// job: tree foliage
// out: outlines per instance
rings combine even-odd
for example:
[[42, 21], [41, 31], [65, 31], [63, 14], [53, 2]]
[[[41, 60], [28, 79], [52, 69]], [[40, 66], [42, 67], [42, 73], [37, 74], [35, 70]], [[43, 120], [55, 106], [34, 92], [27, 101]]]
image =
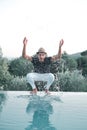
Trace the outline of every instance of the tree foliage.
[[11, 76], [9, 72], [8, 71], [8, 63], [7, 65], [8, 61], [6, 58], [0, 58], [0, 89], [2, 89], [9, 84], [10, 81], [12, 77]]
[[82, 56], [87, 56], [87, 50], [82, 52], [81, 53]]
[[64, 72], [66, 73], [62, 73], [58, 74], [59, 78], [59, 82], [60, 88], [62, 91], [87, 91], [87, 83], [85, 79], [85, 77], [83, 77], [80, 71], [76, 70], [72, 72], [68, 71]]
[[4, 90], [8, 90], [15, 91], [13, 90], [22, 91], [20, 90], [24, 91], [28, 90], [26, 79], [25, 77], [21, 77], [17, 76], [13, 78], [10, 82], [9, 86], [4, 88], [6, 89]]
[[64, 64], [64, 68], [65, 70], [64, 71], [68, 70], [71, 71], [75, 70], [77, 67], [77, 63], [75, 59], [70, 57], [67, 53], [64, 53], [62, 56], [63, 60], [64, 58], [65, 63]]
[[87, 76], [87, 56], [84, 56], [77, 59], [78, 66], [78, 69], [81, 69], [82, 70], [82, 74], [85, 76]]
[[21, 57], [16, 59], [15, 59], [11, 61], [9, 67], [9, 71], [12, 75], [19, 76], [27, 76], [25, 75], [33, 70], [33, 66], [31, 62]]

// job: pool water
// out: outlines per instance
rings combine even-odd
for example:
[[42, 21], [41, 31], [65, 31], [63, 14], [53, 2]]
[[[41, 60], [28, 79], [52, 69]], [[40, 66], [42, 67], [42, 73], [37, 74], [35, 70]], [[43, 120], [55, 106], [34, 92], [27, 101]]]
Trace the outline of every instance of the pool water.
[[43, 92], [39, 92], [38, 95], [34, 96], [35, 95], [32, 96], [28, 93], [30, 92], [20, 91], [9, 91], [5, 92], [0, 92], [0, 130], [87, 130], [87, 93], [73, 92], [52, 92], [52, 94], [48, 96], [43, 94], [45, 93]]

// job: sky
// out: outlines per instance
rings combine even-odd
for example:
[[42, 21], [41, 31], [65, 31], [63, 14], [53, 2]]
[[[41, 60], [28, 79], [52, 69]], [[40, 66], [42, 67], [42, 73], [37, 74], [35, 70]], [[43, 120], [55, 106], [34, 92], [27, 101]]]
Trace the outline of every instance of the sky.
[[87, 0], [0, 0], [0, 47], [2, 48], [3, 56], [8, 57], [20, 57], [22, 53], [23, 43], [23, 38], [26, 36], [28, 40], [27, 49], [27, 54], [31, 56], [32, 55], [36, 53], [40, 47], [44, 47], [50, 57], [51, 56], [57, 54], [58, 50], [59, 42], [63, 37], [64, 41], [64, 44], [62, 48], [62, 52], [65, 51], [69, 54], [85, 51], [83, 50], [87, 50]]

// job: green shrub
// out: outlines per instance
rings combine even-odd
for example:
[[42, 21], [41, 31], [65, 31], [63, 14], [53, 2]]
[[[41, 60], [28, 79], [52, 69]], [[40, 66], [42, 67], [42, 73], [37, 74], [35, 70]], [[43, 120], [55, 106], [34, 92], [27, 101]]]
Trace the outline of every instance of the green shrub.
[[21, 78], [17, 76], [18, 77], [13, 78], [10, 82], [9, 86], [5, 87], [5, 90], [13, 90], [22, 91], [26, 91], [30, 89], [30, 88], [27, 87], [31, 87], [27, 85], [26, 78], [24, 77]]
[[67, 71], [64, 73], [60, 73], [58, 74], [59, 78], [59, 81], [56, 82], [59, 82], [60, 88], [61, 90], [66, 91], [87, 91], [87, 83], [85, 77], [83, 76], [82, 75], [80, 71], [76, 70], [77, 71], [69, 72], [71, 71]]

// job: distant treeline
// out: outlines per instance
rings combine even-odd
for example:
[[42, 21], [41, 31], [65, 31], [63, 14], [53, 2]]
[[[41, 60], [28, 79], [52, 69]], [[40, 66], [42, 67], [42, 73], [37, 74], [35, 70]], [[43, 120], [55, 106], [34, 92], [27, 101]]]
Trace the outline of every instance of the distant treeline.
[[[55, 80], [51, 87], [50, 88], [51, 91], [59, 91], [57, 90], [64, 91], [82, 91], [87, 92], [87, 51], [83, 51], [85, 52], [81, 52], [79, 57], [78, 57], [75, 55], [72, 56], [68, 55], [65, 51], [62, 55], [62, 57], [60, 61], [53, 62], [50, 66], [50, 70], [55, 76]], [[33, 72], [33, 64], [29, 61], [21, 57], [10, 60], [8, 58], [4, 58], [3, 55], [1, 47], [0, 49], [0, 90], [11, 90], [26, 91], [31, 90], [31, 86], [26, 82], [26, 74], [30, 72]], [[43, 90], [43, 85], [44, 87], [45, 82], [35, 82], [37, 87], [38, 87], [38, 90]]]

